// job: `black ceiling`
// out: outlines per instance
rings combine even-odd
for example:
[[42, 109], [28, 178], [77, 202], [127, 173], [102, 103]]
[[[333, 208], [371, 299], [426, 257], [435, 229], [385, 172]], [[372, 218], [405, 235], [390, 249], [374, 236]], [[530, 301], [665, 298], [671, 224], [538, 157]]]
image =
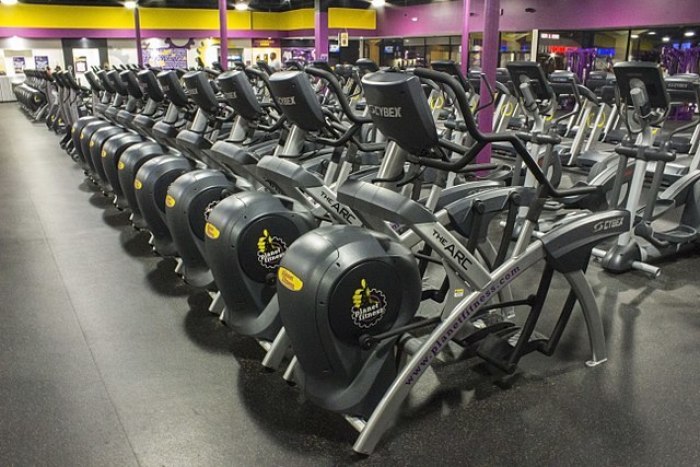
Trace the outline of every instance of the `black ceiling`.
[[[315, 0], [250, 0], [250, 5], [253, 10], [264, 11], [280, 11], [303, 8], [312, 8]], [[193, 8], [218, 8], [218, 0], [139, 0], [139, 5], [143, 7]], [[33, 4], [100, 6], [120, 6], [124, 2], [119, 0], [19, 0], [20, 3]], [[328, 0], [331, 7], [368, 8], [370, 4], [369, 0]], [[390, 4], [401, 6], [429, 3], [433, 0], [385, 0]], [[233, 0], [228, 0], [229, 8], [233, 7]]]

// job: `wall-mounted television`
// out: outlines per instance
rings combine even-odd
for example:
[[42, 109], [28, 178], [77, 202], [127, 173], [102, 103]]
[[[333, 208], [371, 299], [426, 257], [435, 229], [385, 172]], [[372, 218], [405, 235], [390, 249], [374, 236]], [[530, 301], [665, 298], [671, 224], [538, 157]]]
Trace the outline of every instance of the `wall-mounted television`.
[[340, 51], [340, 45], [336, 43], [333, 43], [329, 44], [329, 52], [332, 53], [339, 53]]
[[387, 54], [393, 54], [394, 52], [394, 46], [390, 45], [388, 45], [384, 47], [384, 53]]

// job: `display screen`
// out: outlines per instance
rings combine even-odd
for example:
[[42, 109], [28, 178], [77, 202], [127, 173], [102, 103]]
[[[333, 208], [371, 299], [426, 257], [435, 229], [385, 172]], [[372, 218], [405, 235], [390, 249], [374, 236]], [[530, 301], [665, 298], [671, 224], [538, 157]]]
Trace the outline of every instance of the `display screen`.
[[393, 54], [394, 52], [394, 46], [385, 46], [384, 48], [384, 52], [387, 54]]
[[335, 44], [331, 43], [330, 45], [329, 43], [329, 52], [332, 53], [338, 53], [340, 52], [340, 48], [339, 44]]

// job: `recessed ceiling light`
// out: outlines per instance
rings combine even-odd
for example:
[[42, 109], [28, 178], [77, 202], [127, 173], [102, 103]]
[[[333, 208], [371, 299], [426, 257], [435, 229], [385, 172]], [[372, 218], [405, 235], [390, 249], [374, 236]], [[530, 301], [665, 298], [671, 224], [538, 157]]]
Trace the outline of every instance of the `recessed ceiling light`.
[[632, 34], [631, 37], [633, 39], [638, 39], [639, 37], [639, 35], [637, 34]]
[[236, 2], [234, 5], [235, 10], [240, 11], [244, 11], [248, 10], [249, 4], [246, 2]]
[[418, 17], [412, 17], [411, 20], [413, 22], [418, 22]]
[[685, 37], [691, 37], [695, 36], [695, 31], [686, 31], [684, 34]]
[[1, 3], [4, 5], [8, 5], [8, 6], [17, 4], [18, 2], [18, 0], [0, 0], [0, 4]]
[[128, 0], [124, 2], [124, 7], [128, 9], [133, 9], [137, 8], [138, 4], [137, 1], [132, 0]]
[[666, 42], [664, 43], [670, 42], [670, 37], [666, 36], [662, 37], [662, 42]]
[[648, 31], [647, 34], [650, 35], [656, 35], [656, 32], [654, 31]]
[[373, 7], [378, 8], [384, 7], [386, 2], [385, 0], [371, 0], [371, 2], [370, 2]]

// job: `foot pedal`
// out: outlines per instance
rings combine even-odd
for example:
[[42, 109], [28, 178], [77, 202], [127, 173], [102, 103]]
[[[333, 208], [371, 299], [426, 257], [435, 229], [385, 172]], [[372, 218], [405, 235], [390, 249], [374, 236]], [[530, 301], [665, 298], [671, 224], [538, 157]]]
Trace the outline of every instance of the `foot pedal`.
[[508, 363], [508, 361], [512, 355], [514, 348], [509, 342], [509, 339], [498, 336], [494, 334], [489, 334], [481, 341], [476, 351], [476, 353], [479, 357], [504, 371], [511, 373], [516, 368]]
[[695, 228], [682, 224], [680, 224], [674, 229], [662, 232], [655, 232], [653, 236], [660, 240], [675, 243], [688, 243], [698, 238], [698, 232]]
[[515, 325], [510, 322], [502, 322], [483, 328], [478, 328], [474, 327], [472, 332], [469, 333], [466, 337], [459, 339], [453, 339], [453, 341], [463, 347], [467, 348], [479, 343], [484, 340], [487, 336], [500, 333], [508, 329], [512, 329]]
[[524, 355], [538, 349], [541, 343], [547, 341], [547, 337], [538, 333], [533, 332], [528, 343], [523, 349], [521, 355], [516, 356], [512, 363], [509, 362], [511, 359], [516, 346], [520, 338], [522, 329], [514, 326], [512, 328], [504, 330], [497, 334], [490, 334], [484, 338], [476, 350], [476, 354], [483, 359], [491, 364], [508, 373], [512, 373], [516, 370], [519, 359]]

